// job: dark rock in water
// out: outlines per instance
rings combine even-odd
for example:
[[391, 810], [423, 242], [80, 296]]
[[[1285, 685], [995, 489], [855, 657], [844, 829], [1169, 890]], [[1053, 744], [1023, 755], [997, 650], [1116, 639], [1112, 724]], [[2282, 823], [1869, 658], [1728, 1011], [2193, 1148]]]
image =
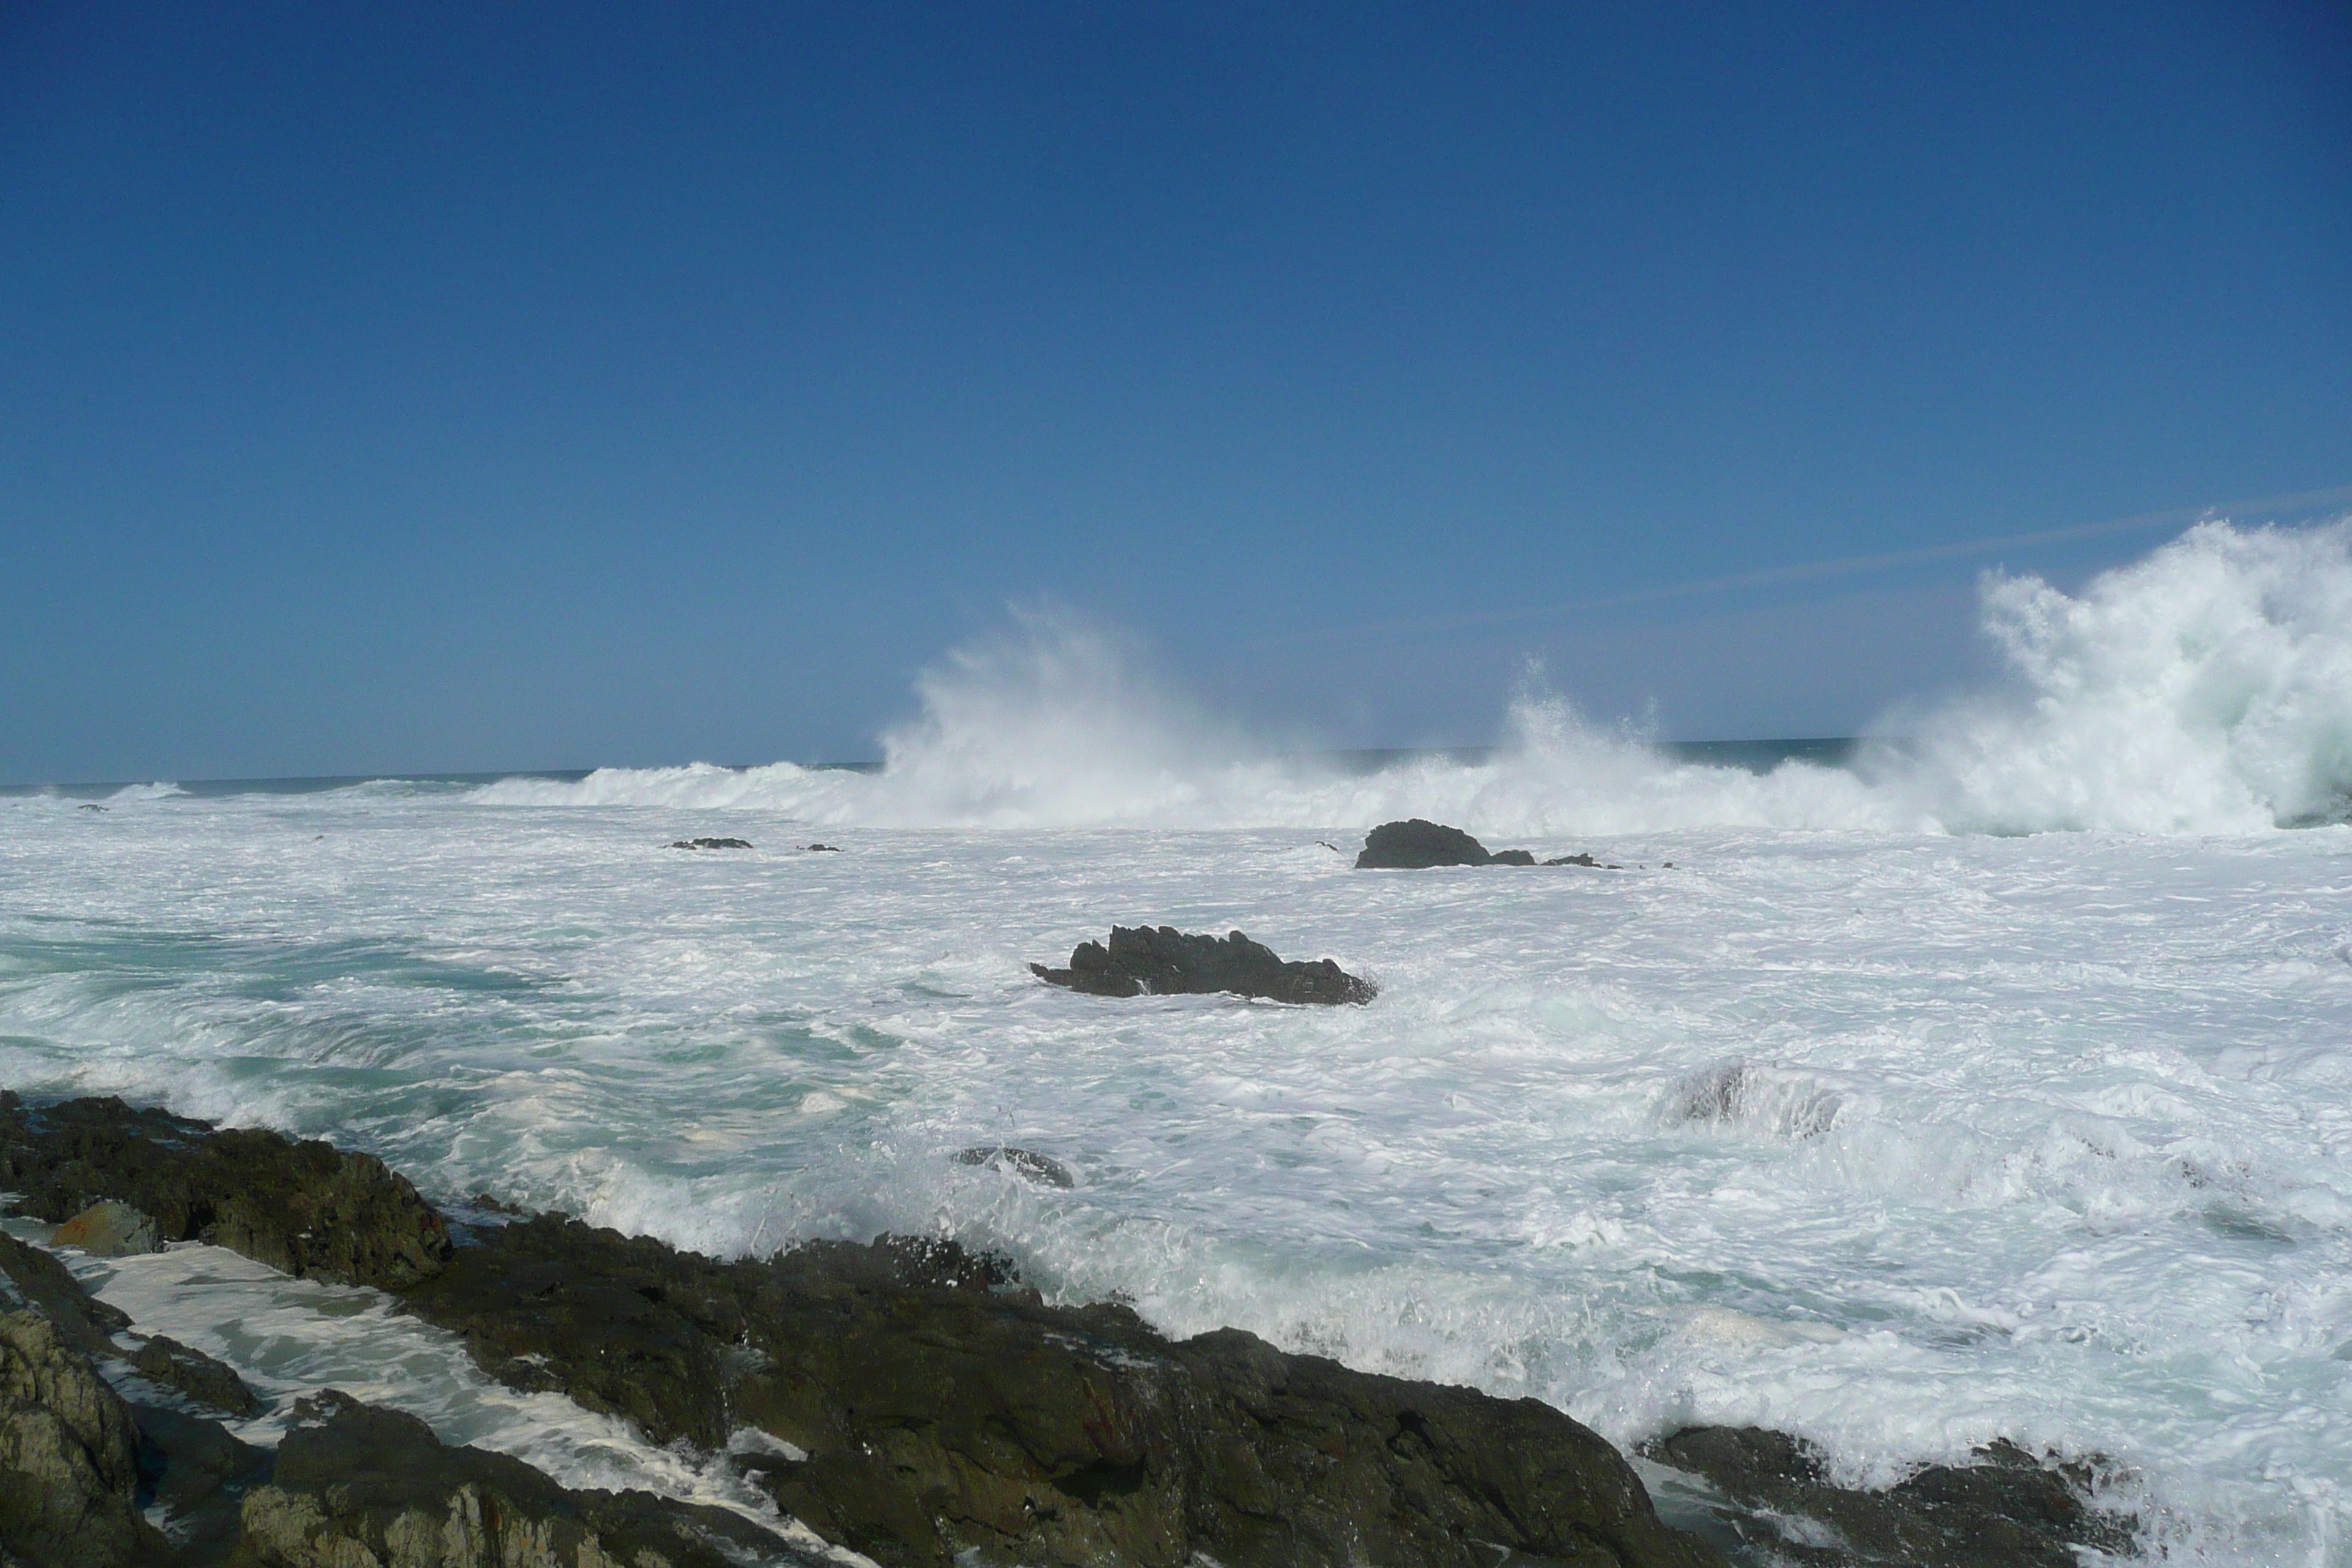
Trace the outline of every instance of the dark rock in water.
[[297, 1277], [396, 1289], [437, 1270], [451, 1249], [445, 1224], [407, 1182], [373, 1156], [257, 1130], [223, 1130], [157, 1110], [134, 1110], [110, 1096], [29, 1108], [12, 1091], [0, 1091], [0, 1185], [24, 1193], [26, 1212], [59, 1222], [104, 1197], [124, 1200], [151, 1216], [162, 1239], [213, 1241]]
[[[1521, 848], [1490, 852], [1475, 838], [1457, 828], [1417, 818], [1381, 825], [1370, 832], [1355, 864], [1358, 868], [1425, 869], [1442, 866], [1538, 865], [1534, 853]], [[1618, 865], [1604, 865], [1587, 851], [1541, 861], [1542, 866], [1620, 869]]]
[[1398, 868], [1417, 869], [1456, 865], [1483, 866], [1495, 858], [1474, 837], [1459, 829], [1418, 818], [1379, 825], [1369, 833], [1355, 863], [1358, 868]]
[[1544, 1404], [1357, 1373], [1320, 1358], [1287, 1355], [1237, 1330], [1171, 1342], [1122, 1307], [1054, 1308], [1018, 1289], [1008, 1265], [946, 1242], [814, 1243], [765, 1261], [719, 1262], [545, 1215], [491, 1232], [404, 1298], [417, 1314], [460, 1333], [486, 1372], [517, 1387], [562, 1389], [590, 1407], [627, 1413], [653, 1440], [720, 1447], [739, 1423], [767, 1433], [780, 1459], [751, 1468], [785, 1510], [821, 1533], [891, 1568], [946, 1568], [969, 1552], [988, 1562], [1178, 1568], [1204, 1555], [1232, 1568], [1330, 1568], [1359, 1562], [1489, 1568], [1503, 1548], [1577, 1564], [1699, 1568], [1720, 1562], [1709, 1547], [1661, 1525], [1633, 1470], [1604, 1440]]
[[166, 1336], [157, 1335], [149, 1339], [129, 1361], [132, 1369], [151, 1382], [196, 1402], [243, 1418], [259, 1414], [260, 1402], [232, 1367]]
[[0, 1314], [0, 1557], [51, 1568], [118, 1568], [163, 1562], [171, 1554], [167, 1542], [139, 1512], [138, 1436], [129, 1406], [47, 1316], [28, 1310]]
[[1222, 939], [1164, 927], [1112, 928], [1108, 945], [1086, 942], [1074, 950], [1068, 969], [1054, 969], [1032, 963], [1032, 972], [1046, 982], [1092, 994], [1117, 996], [1224, 993], [1297, 1004], [1368, 1003], [1377, 988], [1340, 970], [1334, 961], [1287, 962], [1238, 931]]
[[962, 1150], [954, 1157], [958, 1163], [1005, 1170], [1039, 1184], [1066, 1189], [1075, 1187], [1075, 1179], [1068, 1167], [1048, 1156], [1023, 1148], [1009, 1146], [976, 1146]]
[[810, 844], [804, 847], [807, 852], [827, 852], [837, 853], [842, 852], [839, 847], [819, 842]]
[[667, 847], [676, 849], [750, 849], [755, 847], [750, 841], [734, 837], [698, 837], [671, 842]]
[[1830, 1568], [2078, 1568], [2078, 1546], [2126, 1556], [2133, 1550], [2134, 1534], [2127, 1523], [2092, 1509], [2085, 1500], [2096, 1479], [2091, 1468], [2078, 1462], [2047, 1464], [2004, 1439], [1976, 1450], [1973, 1465], [1927, 1467], [1883, 1493], [1861, 1491], [1829, 1485], [1819, 1452], [1799, 1438], [1759, 1428], [1693, 1427], [1643, 1446], [1646, 1457], [1706, 1479], [1734, 1505], [1723, 1517], [1734, 1531], [1788, 1563]]
[[103, 813], [110, 809], [105, 805], [97, 804], [83, 804], [79, 806], [78, 810]]
[[823, 1560], [731, 1510], [681, 1503], [640, 1491], [569, 1490], [524, 1462], [501, 1454], [443, 1445], [424, 1422], [404, 1413], [358, 1403], [331, 1389], [306, 1405], [317, 1425], [297, 1427], [279, 1447], [272, 1479], [246, 1496], [241, 1511], [242, 1551], [275, 1568], [352, 1568], [362, 1564], [431, 1564], [438, 1568], [589, 1568], [591, 1564], [629, 1564], [633, 1568], [732, 1568], [746, 1562], [815, 1563]]

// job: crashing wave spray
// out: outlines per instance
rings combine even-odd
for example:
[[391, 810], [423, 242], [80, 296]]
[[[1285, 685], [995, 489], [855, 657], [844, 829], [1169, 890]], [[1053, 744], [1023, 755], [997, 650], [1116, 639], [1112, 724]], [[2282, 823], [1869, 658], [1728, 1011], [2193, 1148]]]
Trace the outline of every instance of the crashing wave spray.
[[1632, 833], [1711, 826], [1804, 829], [2028, 832], [2074, 828], [2231, 834], [2352, 816], [2352, 520], [2315, 528], [2245, 530], [2210, 521], [2070, 597], [2039, 577], [1989, 574], [1981, 585], [1981, 627], [2011, 666], [2012, 687], [1944, 709], [1912, 728], [1912, 745], [1882, 749], [1853, 772], [1790, 761], [1768, 773], [1675, 763], [1633, 736], [1592, 726], [1534, 681], [1511, 706], [1504, 744], [1481, 763], [1432, 755], [1356, 777], [1323, 760], [1280, 755], [1143, 677], [1122, 639], [1065, 614], [1018, 612], [1010, 633], [950, 656], [919, 680], [919, 717], [884, 736], [886, 764], [876, 775], [803, 768], [604, 770], [577, 784], [508, 780], [478, 793], [486, 804], [745, 807], [825, 825], [983, 827], [1349, 827], [1419, 814], [1482, 832], [1527, 836]]
[[2345, 819], [2352, 804], [2352, 519], [2306, 530], [2238, 530], [2221, 521], [2202, 523], [2140, 562], [2103, 574], [2074, 599], [2038, 578], [1989, 574], [1982, 587], [1983, 626], [2019, 679], [2021, 689], [2007, 699], [1980, 700], [1947, 711], [1923, 730], [1920, 754], [1898, 786], [1914, 790], [1931, 815], [1957, 830], [2030, 831], [2067, 828], [2228, 833]]

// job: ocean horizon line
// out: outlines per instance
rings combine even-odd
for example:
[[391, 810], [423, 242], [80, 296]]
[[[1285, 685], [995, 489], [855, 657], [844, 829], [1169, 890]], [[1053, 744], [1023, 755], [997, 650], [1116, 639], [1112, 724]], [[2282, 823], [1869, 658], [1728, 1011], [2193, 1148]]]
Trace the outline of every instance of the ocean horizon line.
[[[466, 786], [519, 779], [574, 783], [602, 770], [595, 768], [514, 768], [495, 770], [236, 776], [199, 779], [143, 778], [0, 784], [0, 796], [96, 796], [163, 783], [193, 795], [221, 796], [243, 794], [313, 794], [377, 783]], [[1870, 737], [1843, 736], [1640, 742], [1675, 761], [1742, 767], [1759, 773], [1791, 759], [1840, 766]], [[1287, 753], [1286, 758], [1331, 762], [1349, 773], [1370, 773], [1415, 760], [1443, 758], [1473, 767], [1489, 761], [1501, 748], [1490, 745], [1342, 748]], [[879, 773], [887, 764], [877, 759], [793, 763], [806, 771]], [[710, 764], [739, 773], [775, 763]]]

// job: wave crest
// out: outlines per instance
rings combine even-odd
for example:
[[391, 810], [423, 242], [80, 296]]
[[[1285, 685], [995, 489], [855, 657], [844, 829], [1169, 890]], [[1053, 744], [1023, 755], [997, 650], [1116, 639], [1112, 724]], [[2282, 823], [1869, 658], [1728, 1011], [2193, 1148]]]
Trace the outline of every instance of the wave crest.
[[1435, 816], [1485, 836], [1611, 835], [1706, 827], [2014, 833], [2086, 828], [2157, 833], [2237, 833], [2352, 817], [2352, 519], [2313, 528], [2242, 530], [2211, 521], [2070, 596], [2039, 577], [1989, 574], [1980, 587], [1982, 629], [2010, 666], [2011, 685], [1930, 713], [1904, 743], [1875, 748], [1852, 769], [1790, 761], [1767, 773], [1675, 762], [1632, 734], [1596, 726], [1534, 680], [1511, 708], [1503, 744], [1483, 761], [1426, 754], [1368, 773], [1257, 742], [1147, 677], [1123, 638], [1064, 613], [1019, 611], [1007, 634], [951, 653], [918, 680], [919, 716], [884, 735], [885, 764], [875, 773], [800, 767], [604, 769], [575, 784], [509, 779], [476, 793], [486, 804], [752, 808], [822, 825], [919, 827], [1353, 827], [1408, 816]]

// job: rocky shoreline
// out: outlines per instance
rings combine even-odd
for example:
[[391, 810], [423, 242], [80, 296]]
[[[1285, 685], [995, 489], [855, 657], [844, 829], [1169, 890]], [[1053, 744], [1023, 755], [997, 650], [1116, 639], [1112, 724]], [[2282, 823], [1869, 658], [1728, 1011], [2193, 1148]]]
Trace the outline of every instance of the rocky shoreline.
[[[234, 1370], [139, 1326], [84, 1291], [53, 1254], [0, 1237], [0, 1552], [26, 1564], [585, 1568], [869, 1561], [892, 1568], [1001, 1563], [1312, 1568], [1350, 1563], [1483, 1568], [1506, 1560], [1618, 1568], [1701, 1568], [1727, 1561], [1715, 1544], [1662, 1522], [1634, 1468], [1602, 1438], [1545, 1404], [1360, 1373], [1230, 1330], [1171, 1342], [1122, 1305], [1049, 1306], [1003, 1259], [936, 1239], [808, 1243], [765, 1259], [717, 1260], [549, 1214], [459, 1226], [374, 1157], [89, 1099], [37, 1106], [0, 1090], [0, 1182], [26, 1214], [57, 1224], [83, 1215], [87, 1246], [211, 1242], [299, 1278], [373, 1287], [452, 1336], [490, 1378], [624, 1418], [651, 1442], [721, 1454], [776, 1507], [766, 1518], [640, 1493], [570, 1489], [514, 1458], [443, 1444], [417, 1419], [320, 1388], [294, 1402], [292, 1427], [272, 1453], [239, 1441], [226, 1425], [257, 1403]], [[1840, 1491], [1791, 1438], [1704, 1428], [1667, 1435], [1646, 1452], [1712, 1489], [1706, 1532], [1746, 1562], [2073, 1564], [2073, 1544], [2118, 1551], [2129, 1538], [2083, 1502], [2089, 1476], [2011, 1449], [1875, 1494]]]

